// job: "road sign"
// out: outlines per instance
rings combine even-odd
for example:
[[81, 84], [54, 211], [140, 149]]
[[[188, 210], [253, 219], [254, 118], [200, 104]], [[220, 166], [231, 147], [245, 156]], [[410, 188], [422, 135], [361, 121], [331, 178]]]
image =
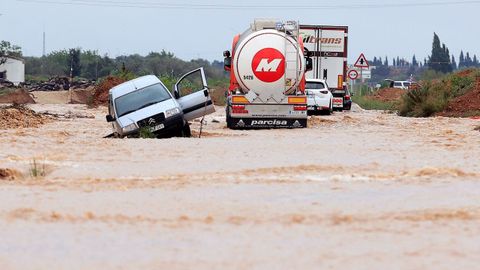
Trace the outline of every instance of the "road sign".
[[355, 63], [354, 66], [360, 68], [369, 68], [369, 64], [366, 58], [362, 52], [359, 57]]
[[357, 79], [359, 74], [358, 73], [356, 70], [349, 70], [348, 75], [348, 77], [352, 80], [353, 80]]
[[371, 79], [371, 70], [362, 70], [361, 75], [363, 79]]

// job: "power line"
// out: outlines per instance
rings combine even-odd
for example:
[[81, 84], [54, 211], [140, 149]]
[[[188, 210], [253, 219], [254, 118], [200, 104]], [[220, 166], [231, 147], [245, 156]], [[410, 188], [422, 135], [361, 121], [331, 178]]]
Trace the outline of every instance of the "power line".
[[329, 5], [308, 5], [304, 4], [290, 5], [258, 5], [222, 4], [206, 4], [190, 3], [186, 4], [172, 3], [135, 2], [129, 1], [124, 1], [102, 0], [97, 1], [89, 0], [72, 0], [68, 1], [56, 0], [16, 0], [20, 2], [43, 4], [71, 5], [78, 6], [114, 7], [125, 8], [150, 8], [173, 9], [193, 9], [204, 10], [249, 9], [287, 10], [311, 10], [354, 9], [370, 9], [393, 8], [418, 7], [441, 6], [467, 5], [476, 4], [480, 4], [480, 0], [446, 1], [435, 1], [420, 3], [389, 3], [351, 4]]

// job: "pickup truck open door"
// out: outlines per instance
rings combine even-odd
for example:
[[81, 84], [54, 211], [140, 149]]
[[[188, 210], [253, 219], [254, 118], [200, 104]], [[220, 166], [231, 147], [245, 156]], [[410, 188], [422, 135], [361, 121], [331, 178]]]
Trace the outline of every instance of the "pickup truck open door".
[[177, 101], [180, 105], [183, 111], [185, 120], [190, 121], [208, 114], [215, 112], [215, 110], [209, 91], [206, 80], [205, 74], [203, 68], [199, 68], [189, 72], [181, 77], [175, 85], [174, 88], [174, 95]]

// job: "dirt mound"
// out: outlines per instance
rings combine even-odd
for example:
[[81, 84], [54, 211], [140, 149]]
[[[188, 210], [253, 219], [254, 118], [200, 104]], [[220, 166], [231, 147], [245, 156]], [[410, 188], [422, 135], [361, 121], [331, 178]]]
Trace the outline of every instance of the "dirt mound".
[[[80, 89], [72, 90], [71, 93], [71, 99], [70, 103], [73, 104], [89, 104], [93, 101], [93, 97], [95, 92], [95, 88], [93, 87], [89, 87], [85, 89]], [[108, 99], [108, 91], [107, 93], [107, 101]]]
[[406, 92], [406, 90], [395, 88], [386, 88], [378, 90], [376, 93], [372, 94], [372, 98], [380, 101], [387, 102], [395, 101], [400, 100], [401, 96]]
[[327, 125], [331, 125], [337, 123], [337, 121], [323, 118], [312, 116], [307, 121], [308, 123], [306, 124], [310, 127]]
[[442, 116], [461, 117], [467, 116], [470, 114], [480, 114], [480, 78], [477, 78], [475, 88], [471, 91], [468, 92], [464, 95], [458, 97], [450, 101], [446, 109], [442, 112], [438, 114]]
[[92, 105], [96, 106], [101, 105], [107, 105], [108, 103], [108, 98], [109, 90], [114, 87], [124, 82], [125, 82], [125, 80], [119, 77], [109, 76], [108, 77], [95, 87], [93, 97]]
[[15, 180], [21, 178], [21, 173], [13, 169], [5, 168], [0, 168], [0, 180]]
[[460, 76], [461, 77], [467, 77], [471, 75], [473, 73], [474, 69], [467, 69], [456, 73], [456, 75]]
[[39, 114], [32, 110], [24, 106], [20, 105], [14, 105], [6, 107], [0, 108], [0, 130], [4, 129], [25, 128], [35, 128], [46, 123], [51, 121], [51, 118], [44, 115]]
[[34, 100], [30, 93], [24, 89], [16, 89], [14, 90], [6, 90], [6, 92], [2, 94], [1, 92], [0, 95], [0, 103], [5, 103], [24, 104], [32, 104], [36, 102]]

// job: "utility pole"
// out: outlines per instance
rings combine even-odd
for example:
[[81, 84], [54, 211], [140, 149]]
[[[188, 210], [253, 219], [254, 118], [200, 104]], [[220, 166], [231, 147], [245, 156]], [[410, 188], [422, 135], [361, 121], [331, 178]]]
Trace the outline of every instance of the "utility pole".
[[42, 56], [45, 57], [46, 53], [46, 35], [44, 30], [43, 33], [43, 45]]

